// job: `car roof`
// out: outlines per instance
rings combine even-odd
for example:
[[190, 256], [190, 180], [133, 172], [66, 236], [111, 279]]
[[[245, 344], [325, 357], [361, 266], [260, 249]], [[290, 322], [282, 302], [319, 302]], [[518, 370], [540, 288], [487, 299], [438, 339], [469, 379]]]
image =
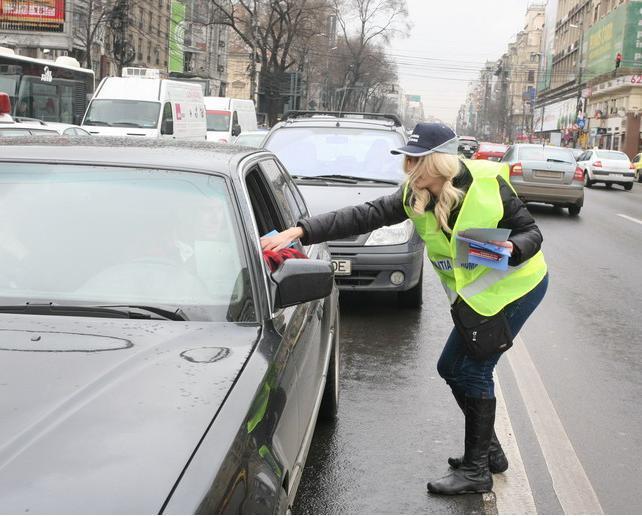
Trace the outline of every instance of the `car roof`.
[[405, 135], [405, 128], [401, 125], [396, 125], [392, 119], [380, 118], [367, 118], [367, 114], [364, 113], [363, 117], [346, 113], [341, 116], [336, 116], [321, 113], [317, 115], [299, 116], [289, 118], [275, 125], [272, 130], [284, 128], [301, 127], [313, 127], [322, 128], [327, 127], [344, 128], [371, 129], [397, 132]]
[[0, 162], [12, 161], [58, 163], [89, 163], [93, 165], [147, 167], [162, 169], [189, 170], [208, 173], [220, 173], [230, 176], [237, 162], [249, 155], [268, 152], [254, 148], [201, 141], [192, 141], [99, 137], [90, 138], [53, 136], [39, 137], [27, 137], [3, 138], [1, 146]]

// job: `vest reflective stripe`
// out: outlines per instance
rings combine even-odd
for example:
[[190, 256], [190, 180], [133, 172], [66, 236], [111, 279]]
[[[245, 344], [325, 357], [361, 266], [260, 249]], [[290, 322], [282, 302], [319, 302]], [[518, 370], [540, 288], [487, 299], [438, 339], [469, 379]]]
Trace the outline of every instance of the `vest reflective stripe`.
[[[472, 267], [457, 260], [457, 242], [454, 237], [449, 240], [439, 228], [433, 210], [427, 211], [421, 215], [417, 215], [407, 206], [408, 188], [407, 183], [404, 188], [404, 208], [426, 245], [428, 256], [444, 287], [451, 303], [459, 296], [481, 315], [494, 315], [505, 306], [529, 292], [543, 279], [547, 271], [547, 267], [541, 251], [528, 260], [516, 267], [509, 267], [506, 272], [482, 266]], [[473, 181], [465, 197], [453, 229], [453, 235], [470, 228], [496, 228], [504, 213], [497, 175], [501, 175], [508, 183], [508, 167], [494, 162], [465, 160], [465, 162], [473, 177]]]

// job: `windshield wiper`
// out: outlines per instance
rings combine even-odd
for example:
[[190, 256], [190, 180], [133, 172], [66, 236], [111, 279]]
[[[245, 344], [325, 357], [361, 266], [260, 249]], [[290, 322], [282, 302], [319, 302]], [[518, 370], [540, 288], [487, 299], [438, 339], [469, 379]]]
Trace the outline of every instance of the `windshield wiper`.
[[[116, 309], [133, 309], [146, 311], [169, 320], [181, 321], [185, 321], [189, 320], [186, 315], [180, 307], [178, 307], [172, 310], [155, 306], [141, 305], [99, 305], [95, 308]], [[128, 312], [135, 314], [137, 312]], [[136, 314], [140, 315], [144, 314]]]
[[129, 308], [149, 312], [163, 319], [182, 321], [189, 320], [179, 307], [173, 312], [162, 308], [145, 306], [109, 305], [102, 306], [98, 305], [58, 305], [51, 303], [40, 304], [38, 303], [26, 303], [21, 305], [0, 305], [0, 313], [70, 316], [87, 317], [105, 317], [135, 319], [151, 319], [156, 318], [148, 313], [142, 313], [135, 311], [129, 310]]
[[292, 175], [291, 177], [296, 180], [299, 180], [306, 181], [304, 180], [315, 181], [334, 182], [346, 184], [356, 184], [357, 181], [346, 177], [331, 175], [305, 176], [306, 175]]
[[83, 125], [95, 125], [110, 126], [112, 125], [104, 121], [94, 120], [86, 120]]
[[555, 158], [547, 158], [547, 162], [563, 163], [568, 164], [572, 164], [572, 163], [567, 161]]
[[113, 122], [112, 125], [118, 127], [118, 126], [129, 127], [136, 127], [138, 128], [143, 127], [140, 124], [131, 122], [122, 121], [120, 122]]
[[358, 182], [374, 182], [393, 185], [399, 185], [398, 181], [366, 177], [352, 175], [334, 174], [315, 176], [316, 177], [334, 179], [348, 180]]

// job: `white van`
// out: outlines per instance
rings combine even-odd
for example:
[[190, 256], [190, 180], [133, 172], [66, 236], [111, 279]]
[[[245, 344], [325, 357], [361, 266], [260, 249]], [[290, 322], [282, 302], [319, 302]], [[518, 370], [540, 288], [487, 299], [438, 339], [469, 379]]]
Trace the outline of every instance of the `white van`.
[[163, 79], [131, 77], [107, 77], [102, 80], [88, 107], [81, 125], [92, 134], [103, 136], [132, 136], [173, 139], [205, 140], [207, 125], [203, 93], [200, 85]]
[[257, 120], [254, 102], [250, 100], [236, 99], [224, 97], [204, 97], [207, 115], [207, 140], [227, 143], [231, 143], [235, 137], [244, 132], [249, 131], [255, 131], [257, 128]]

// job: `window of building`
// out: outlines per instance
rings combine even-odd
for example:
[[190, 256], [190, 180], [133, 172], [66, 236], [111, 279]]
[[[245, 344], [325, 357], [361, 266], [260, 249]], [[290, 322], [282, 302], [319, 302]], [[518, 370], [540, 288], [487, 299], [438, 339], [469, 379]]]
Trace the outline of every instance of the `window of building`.
[[143, 58], [143, 40], [141, 36], [140, 38], [138, 38], [137, 57], [137, 58], [140, 62]]
[[151, 34], [153, 30], [153, 14], [150, 10], [148, 18], [149, 24], [149, 33]]
[[529, 83], [534, 83], [535, 77], [535, 71], [533, 70], [529, 70], [528, 73], [528, 79], [527, 79]]
[[138, 11], [139, 17], [139, 28], [142, 29], [143, 29], [144, 16], [144, 12], [142, 7], [139, 7]]

